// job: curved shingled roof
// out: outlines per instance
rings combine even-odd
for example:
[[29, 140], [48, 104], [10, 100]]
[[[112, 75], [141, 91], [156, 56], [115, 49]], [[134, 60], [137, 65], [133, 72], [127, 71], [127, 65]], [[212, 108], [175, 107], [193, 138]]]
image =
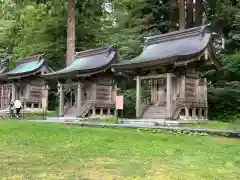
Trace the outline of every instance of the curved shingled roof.
[[113, 47], [103, 47], [105, 48], [100, 48], [88, 50], [80, 52], [75, 54], [75, 59], [72, 64], [65, 68], [55, 72], [43, 75], [43, 76], [48, 77], [57, 77], [62, 76], [60, 77], [66, 76], [66, 77], [70, 75], [78, 75], [80, 76], [89, 73], [93, 73], [97, 71], [100, 71], [109, 67], [116, 56], [116, 52]]
[[193, 57], [200, 54], [204, 52], [206, 48], [208, 48], [209, 44], [211, 41], [211, 33], [207, 30], [205, 26], [202, 26], [183, 30], [164, 34], [150, 37], [146, 38], [145, 45], [142, 53], [138, 56], [128, 61], [123, 61], [117, 64], [114, 64], [113, 67], [120, 68], [128, 69], [133, 67], [133, 66], [137, 67], [145, 64], [151, 62], [158, 64], [170, 64], [178, 60], [180, 60]]
[[38, 69], [43, 65], [44, 62], [43, 58], [42, 60], [38, 60], [30, 62], [23, 63], [18, 65], [17, 66], [15, 69], [13, 69], [6, 73], [8, 75], [18, 75], [27, 73], [32, 72]]
[[12, 78], [16, 78], [24, 76], [32, 75], [32, 74], [40, 71], [42, 67], [45, 63], [46, 60], [44, 59], [43, 55], [36, 55], [32, 56], [26, 57], [25, 58], [17, 62], [17, 66], [13, 69], [7, 72], [2, 74], [1, 77], [4, 78], [10, 79]]

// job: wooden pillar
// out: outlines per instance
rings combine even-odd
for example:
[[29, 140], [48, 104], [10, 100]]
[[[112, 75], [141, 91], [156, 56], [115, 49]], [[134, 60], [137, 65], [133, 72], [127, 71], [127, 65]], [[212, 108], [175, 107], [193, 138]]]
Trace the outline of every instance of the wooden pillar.
[[153, 89], [154, 85], [154, 79], [151, 79], [151, 103], [155, 102], [154, 101], [154, 87]]
[[46, 103], [45, 101], [46, 104], [45, 109], [48, 110], [48, 99], [49, 91], [49, 87], [50, 86], [46, 85], [46, 93], [45, 91]]
[[158, 79], [155, 79], [155, 103], [158, 102]]
[[16, 83], [14, 82], [12, 82], [12, 99], [11, 100], [15, 101], [16, 99]]
[[182, 75], [181, 80], [181, 92], [180, 96], [182, 100], [185, 100], [186, 96], [185, 98], [186, 90], [185, 92], [186, 86], [186, 76], [184, 75]]
[[172, 115], [172, 111], [171, 113], [172, 107], [171, 108], [172, 104], [172, 75], [171, 73], [167, 73], [167, 105], [166, 109], [167, 113], [167, 118], [171, 119]]
[[92, 109], [92, 116], [96, 116], [96, 108], [94, 106]]
[[1, 108], [4, 108], [4, 85], [2, 83], [1, 88]]
[[100, 111], [100, 116], [103, 116], [103, 108], [101, 108]]
[[208, 99], [207, 84], [207, 80], [208, 79], [204, 78], [204, 100], [206, 104], [206, 108], [204, 108], [204, 119], [208, 119]]
[[64, 92], [63, 85], [64, 84], [60, 83], [60, 87], [59, 91], [60, 95], [59, 100], [59, 115], [60, 117], [64, 116]]
[[196, 119], [196, 108], [194, 106], [192, 109], [192, 119]]
[[153, 103], [155, 103], [155, 79], [153, 79]]
[[97, 89], [96, 85], [97, 86], [95, 82], [92, 86], [92, 99], [95, 100], [96, 100], [96, 87]]
[[185, 10], [185, 0], [179, 0], [179, 30], [181, 30], [185, 29], [186, 24], [185, 13], [186, 13]]
[[141, 102], [141, 83], [140, 76], [137, 76], [136, 79], [136, 118], [140, 118], [141, 116], [140, 108]]
[[82, 109], [82, 91], [81, 82], [78, 82], [77, 87], [77, 117], [81, 117]]
[[113, 90], [113, 97], [112, 98], [114, 102], [116, 101], [116, 97], [118, 92], [116, 91], [118, 91], [117, 84], [115, 84]]
[[202, 108], [199, 108], [199, 116], [198, 114], [200, 120], [201, 118], [202, 120]]
[[197, 79], [196, 82], [196, 101], [199, 101], [200, 100], [199, 95], [200, 90], [199, 89], [199, 79]]
[[112, 109], [108, 108], [107, 113], [108, 116], [112, 115], [111, 114], [111, 110]]
[[41, 105], [42, 103], [42, 108], [46, 110], [48, 109], [48, 85], [45, 85], [44, 87], [42, 100]]
[[204, 111], [204, 119], [207, 120], [208, 118], [208, 108], [205, 108]]
[[109, 89], [109, 102], [113, 101], [112, 100], [112, 86], [110, 84]]
[[204, 100], [207, 104], [207, 80], [208, 79], [204, 78]]
[[189, 108], [187, 107], [185, 107], [185, 118], [188, 119], [189, 119]]

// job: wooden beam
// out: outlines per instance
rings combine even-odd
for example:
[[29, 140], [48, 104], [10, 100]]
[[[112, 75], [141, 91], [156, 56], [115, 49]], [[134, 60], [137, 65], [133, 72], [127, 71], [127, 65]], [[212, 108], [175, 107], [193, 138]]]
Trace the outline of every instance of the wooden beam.
[[[140, 76], [140, 80], [148, 79], [152, 79], [163, 78], [167, 78], [167, 74], [161, 74], [157, 75], [153, 75], [145, 76]], [[173, 73], [172, 76], [172, 77], [176, 77]]]

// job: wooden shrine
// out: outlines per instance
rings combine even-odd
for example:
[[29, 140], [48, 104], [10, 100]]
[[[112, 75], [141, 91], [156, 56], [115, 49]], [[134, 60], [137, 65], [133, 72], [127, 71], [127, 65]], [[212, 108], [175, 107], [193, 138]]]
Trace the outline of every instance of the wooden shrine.
[[102, 48], [92, 49], [76, 53], [73, 61], [70, 65], [65, 68], [55, 72], [44, 75], [45, 79], [53, 79], [59, 81], [59, 117], [80, 117], [103, 116], [110, 116], [111, 112], [115, 106], [116, 88], [113, 87], [113, 74], [110, 67], [113, 62], [117, 63], [116, 51], [111, 47], [104, 47]]
[[48, 89], [41, 75], [51, 72], [51, 70], [48, 66], [46, 58], [44, 55], [36, 55], [27, 57], [18, 61], [15, 68], [11, 70], [0, 74], [1, 92], [0, 100], [1, 104], [1, 108], [0, 112], [1, 114], [8, 113], [9, 109], [9, 105], [11, 100], [21, 100], [23, 104], [25, 112], [42, 112], [47, 109], [48, 99]]
[[183, 119], [187, 120], [192, 119], [208, 119], [207, 90], [207, 82], [206, 78], [202, 77], [199, 68], [204, 65], [212, 65], [217, 68], [220, 66], [219, 61], [217, 60], [212, 41], [212, 36], [206, 26], [201, 26], [160, 35], [148, 37], [145, 42], [143, 52], [138, 56], [129, 61], [125, 61], [112, 65], [115, 70], [127, 73], [134, 73], [136, 81], [136, 117], [146, 119]]

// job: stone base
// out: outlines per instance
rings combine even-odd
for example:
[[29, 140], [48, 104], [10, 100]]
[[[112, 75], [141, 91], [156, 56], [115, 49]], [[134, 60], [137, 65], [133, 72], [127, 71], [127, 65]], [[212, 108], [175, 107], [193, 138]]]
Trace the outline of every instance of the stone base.
[[173, 120], [157, 119], [123, 119], [123, 122], [126, 123], [147, 123], [151, 124], [166, 125], [174, 125], [187, 124], [204, 123], [208, 122], [208, 120]]

